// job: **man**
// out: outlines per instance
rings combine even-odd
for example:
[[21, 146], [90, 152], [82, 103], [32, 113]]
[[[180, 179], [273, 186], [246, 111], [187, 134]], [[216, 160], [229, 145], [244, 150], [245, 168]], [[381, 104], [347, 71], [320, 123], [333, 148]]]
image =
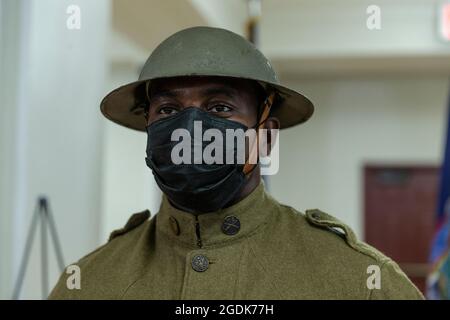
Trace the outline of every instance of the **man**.
[[[305, 122], [313, 114], [313, 105], [306, 97], [280, 84], [268, 60], [253, 46], [240, 36], [222, 29], [197, 27], [178, 32], [161, 43], [154, 51], [146, 63], [138, 81], [114, 90], [102, 101], [101, 110], [108, 119], [127, 127], [148, 132], [146, 161], [164, 195], [159, 212], [149, 220], [150, 213], [146, 211], [133, 215], [123, 229], [114, 231], [107, 243], [77, 262], [81, 272], [81, 289], [69, 289], [66, 285], [69, 275], [64, 273], [50, 295], [51, 299], [352, 299], [423, 299], [421, 294], [394, 262], [376, 250], [358, 240], [348, 227], [331, 216], [318, 210], [308, 210], [303, 214], [278, 202], [265, 192], [258, 162], [251, 162], [257, 140], [246, 140], [243, 162], [207, 161], [196, 157], [194, 149], [199, 146], [204, 157], [214, 131], [215, 139], [230, 132], [285, 128]], [[210, 129], [210, 139], [193, 140], [184, 145], [186, 149], [178, 150], [181, 137], [194, 137], [199, 124], [204, 138]], [[214, 157], [223, 151], [237, 161], [239, 149], [227, 143], [209, 154]], [[268, 131], [266, 143], [269, 151], [275, 139], [274, 131]]]

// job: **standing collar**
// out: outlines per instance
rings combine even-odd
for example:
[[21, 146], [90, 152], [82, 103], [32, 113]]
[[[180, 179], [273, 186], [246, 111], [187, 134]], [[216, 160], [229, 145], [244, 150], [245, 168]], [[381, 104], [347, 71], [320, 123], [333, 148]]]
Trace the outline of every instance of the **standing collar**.
[[229, 207], [212, 212], [195, 215], [191, 213], [177, 209], [170, 203], [165, 195], [163, 195], [160, 209], [156, 217], [157, 221], [157, 231], [163, 233], [175, 241], [183, 245], [195, 248], [202, 248], [226, 244], [248, 236], [262, 226], [272, 211], [270, 205], [273, 201], [271, 197], [266, 194], [262, 179], [260, 183], [249, 195], [237, 203]]

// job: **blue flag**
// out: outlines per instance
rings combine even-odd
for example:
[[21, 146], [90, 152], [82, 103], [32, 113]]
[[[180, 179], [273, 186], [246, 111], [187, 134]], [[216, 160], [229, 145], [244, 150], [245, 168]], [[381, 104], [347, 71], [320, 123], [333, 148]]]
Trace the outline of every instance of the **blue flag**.
[[432, 265], [432, 271], [428, 279], [427, 284], [428, 290], [427, 294], [429, 299], [450, 299], [450, 257], [449, 253], [450, 215], [450, 94], [448, 99], [447, 122], [447, 130], [443, 161], [441, 169], [440, 188], [437, 209], [437, 231], [433, 243], [430, 256], [430, 261]]

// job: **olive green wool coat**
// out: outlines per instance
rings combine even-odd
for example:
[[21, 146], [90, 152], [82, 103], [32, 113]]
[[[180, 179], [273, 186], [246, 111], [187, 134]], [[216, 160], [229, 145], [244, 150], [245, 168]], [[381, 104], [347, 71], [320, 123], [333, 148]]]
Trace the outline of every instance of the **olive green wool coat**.
[[[219, 211], [197, 216], [175, 209], [164, 196], [159, 212], [149, 220], [150, 212], [146, 211], [133, 215], [124, 228], [113, 232], [108, 242], [76, 263], [80, 267], [81, 289], [69, 289], [67, 285], [70, 275], [64, 272], [50, 295], [49, 299], [423, 299], [422, 295], [395, 263], [375, 249], [357, 240], [353, 232], [345, 225], [329, 215], [318, 210], [308, 210], [303, 214], [290, 207], [280, 204], [265, 192], [263, 182], [253, 192], [237, 204]], [[235, 216], [241, 225], [233, 229], [236, 233], [223, 231], [223, 220], [229, 216]], [[367, 280], [374, 273], [367, 273], [371, 266], [379, 267], [379, 287], [371, 285], [373, 278]]]

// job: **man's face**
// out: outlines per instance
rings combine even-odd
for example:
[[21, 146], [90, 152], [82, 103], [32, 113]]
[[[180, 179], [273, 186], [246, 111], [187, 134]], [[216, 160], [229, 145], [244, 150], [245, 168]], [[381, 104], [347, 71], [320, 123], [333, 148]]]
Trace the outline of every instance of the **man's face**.
[[254, 126], [258, 121], [258, 107], [262, 103], [263, 95], [262, 88], [259, 88], [257, 83], [249, 80], [214, 77], [179, 77], [175, 78], [161, 79], [152, 82], [150, 88], [149, 96], [150, 100], [147, 123], [148, 125], [160, 119], [173, 115], [189, 107], [196, 107], [210, 113], [215, 116], [239, 122], [249, 127]]
[[[155, 127], [164, 130], [163, 128], [149, 126], [156, 121], [173, 116], [187, 108], [198, 108], [214, 116], [241, 123], [247, 127], [255, 127], [258, 123], [259, 109], [265, 97], [265, 93], [261, 86], [254, 81], [234, 78], [214, 77], [180, 77], [155, 80], [151, 82], [149, 92], [149, 105], [147, 119], [148, 131]], [[214, 186], [213, 193], [207, 188], [193, 198], [192, 193], [187, 192], [178, 194], [169, 188], [165, 188], [164, 182], [160, 181], [163, 190], [170, 190], [173, 204], [178, 204], [182, 208], [206, 212], [215, 210], [239, 201], [253, 190], [260, 183], [260, 170], [259, 165], [249, 162], [248, 171], [244, 172], [247, 178], [241, 183], [241, 179], [227, 180], [215, 173], [223, 174], [224, 170], [229, 170], [228, 166], [224, 166], [218, 171], [214, 166], [211, 172], [201, 171], [203, 180], [195, 180], [196, 182], [203, 181], [207, 187]], [[181, 180], [186, 186], [193, 182], [192, 175], [187, 174], [184, 165], [180, 167], [171, 167], [172, 172], [170, 178], [176, 177], [176, 181], [172, 181], [172, 185], [177, 185]], [[276, 118], [270, 117], [264, 123], [264, 128], [268, 129], [267, 145], [264, 150], [271, 151], [272, 129], [279, 129], [279, 123]], [[246, 162], [258, 149], [254, 139], [252, 143], [245, 136], [243, 152]], [[168, 150], [160, 147], [161, 151], [166, 150], [159, 158], [162, 162], [170, 160], [174, 164], [181, 163], [172, 159], [174, 149]], [[182, 155], [192, 155], [190, 148], [182, 151]], [[164, 140], [160, 146], [168, 146], [164, 143], [167, 135], [162, 133]], [[229, 185], [228, 182], [235, 183], [232, 181], [237, 181], [238, 185]], [[174, 147], [178, 147], [183, 144], [179, 142]], [[158, 139], [148, 139], [154, 142]], [[183, 180], [186, 175], [188, 180]], [[188, 141], [188, 147], [192, 146]], [[175, 154], [181, 154], [177, 150]], [[153, 156], [158, 158], [158, 154]], [[197, 167], [193, 166], [191, 170]], [[153, 165], [149, 166], [153, 169]], [[238, 190], [238, 194], [234, 193]]]

